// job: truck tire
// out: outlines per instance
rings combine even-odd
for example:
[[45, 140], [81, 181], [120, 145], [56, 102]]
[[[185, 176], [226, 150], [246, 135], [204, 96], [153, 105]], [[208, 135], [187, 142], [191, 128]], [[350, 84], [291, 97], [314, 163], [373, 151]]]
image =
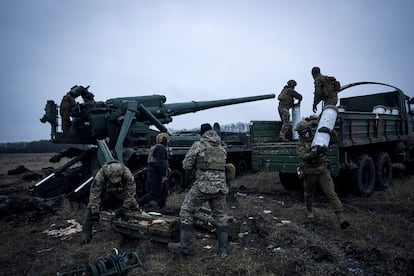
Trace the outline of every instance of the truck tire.
[[353, 172], [353, 180], [356, 194], [363, 197], [367, 197], [371, 195], [374, 190], [375, 186], [375, 169], [373, 159], [367, 154], [361, 154], [357, 159], [357, 163], [358, 167]]
[[375, 165], [376, 177], [376, 187], [380, 190], [384, 190], [390, 187], [392, 180], [392, 162], [390, 157], [388, 153], [386, 152], [380, 152], [377, 156]]
[[303, 188], [303, 184], [301, 178], [300, 180], [296, 173], [279, 173], [279, 177], [281, 184], [286, 190], [290, 191], [299, 190]]
[[247, 174], [248, 172], [248, 166], [246, 161], [245, 160], [241, 160], [239, 161], [238, 161], [237, 165], [236, 169], [237, 167], [237, 175], [239, 176], [243, 176]]

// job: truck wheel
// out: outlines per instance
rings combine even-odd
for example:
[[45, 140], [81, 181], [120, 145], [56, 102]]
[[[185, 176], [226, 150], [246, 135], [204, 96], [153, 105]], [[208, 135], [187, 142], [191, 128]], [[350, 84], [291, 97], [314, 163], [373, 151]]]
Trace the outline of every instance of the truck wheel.
[[358, 157], [357, 162], [358, 167], [353, 173], [353, 181], [355, 185], [355, 192], [360, 196], [367, 197], [371, 195], [374, 190], [375, 186], [375, 169], [373, 159], [367, 154], [363, 154]]
[[237, 171], [237, 175], [239, 176], [243, 176], [247, 174], [248, 172], [248, 166], [246, 161], [245, 160], [242, 160], [238, 161], [238, 166], [235, 168], [239, 169]]
[[303, 188], [302, 179], [301, 181], [297, 175], [298, 174], [290, 173], [279, 173], [279, 178], [282, 185], [285, 189], [289, 191], [298, 190], [302, 188]]
[[375, 168], [376, 172], [376, 187], [381, 190], [384, 190], [390, 187], [392, 179], [392, 162], [390, 157], [388, 153], [386, 152], [380, 152], [377, 157], [376, 160]]

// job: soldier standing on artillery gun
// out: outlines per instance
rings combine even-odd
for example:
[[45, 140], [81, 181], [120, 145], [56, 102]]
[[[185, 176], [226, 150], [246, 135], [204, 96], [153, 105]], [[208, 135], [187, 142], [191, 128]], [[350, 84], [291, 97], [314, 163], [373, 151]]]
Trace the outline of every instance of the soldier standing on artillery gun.
[[71, 122], [70, 115], [72, 108], [76, 106], [76, 97], [81, 96], [85, 103], [86, 102], [93, 102], [94, 100], [94, 94], [88, 91], [89, 86], [85, 87], [76, 85], [72, 87], [70, 91], [65, 94], [62, 99], [60, 106], [60, 113], [62, 121], [62, 129], [63, 133], [68, 133], [70, 130]]
[[[351, 224], [346, 220], [344, 219], [342, 203], [335, 191], [335, 187], [329, 169], [327, 168], [326, 153], [327, 148], [318, 148], [317, 150], [313, 150], [311, 146], [318, 124], [318, 120], [310, 118], [310, 119], [299, 122], [296, 127], [299, 135], [299, 141], [297, 145], [297, 154], [302, 160], [302, 166], [304, 177], [304, 200], [307, 212], [307, 217], [310, 219], [314, 218], [313, 204], [313, 200], [317, 185], [319, 184], [321, 188], [330, 201], [333, 210], [342, 229], [346, 229]], [[336, 132], [326, 127], [322, 127], [317, 130], [331, 135], [330, 143], [336, 143], [338, 140]]]
[[216, 223], [216, 227], [218, 242], [218, 252], [221, 257], [226, 257], [228, 253], [228, 223], [225, 214], [226, 196], [229, 190], [226, 184], [225, 170], [227, 153], [221, 145], [221, 140], [217, 133], [212, 128], [210, 124], [203, 124], [200, 131], [201, 137], [200, 141], [195, 141], [183, 160], [183, 168], [190, 171], [195, 171], [196, 179], [190, 190], [187, 194], [181, 207], [180, 214], [181, 231], [180, 234], [180, 242], [176, 243], [169, 243], [168, 248], [172, 251], [180, 253], [185, 256], [189, 255], [189, 248], [193, 233], [193, 214], [201, 207], [204, 202], [208, 202], [212, 211], [212, 216]]
[[295, 104], [301, 105], [300, 104], [302, 100], [302, 95], [296, 91], [294, 89], [297, 84], [295, 80], [289, 80], [280, 93], [278, 97], [279, 103], [278, 110], [280, 117], [282, 121], [282, 126], [279, 135], [279, 141], [288, 141], [286, 135], [290, 127], [290, 116], [289, 109], [294, 106], [294, 99], [297, 99], [299, 101]]
[[140, 210], [137, 202], [135, 198], [136, 192], [136, 186], [134, 177], [129, 168], [117, 160], [113, 160], [105, 164], [97, 173], [90, 189], [89, 203], [85, 212], [81, 238], [83, 244], [89, 243], [92, 239], [92, 231], [93, 223], [99, 222], [100, 214], [100, 208], [104, 205], [109, 205], [117, 207], [122, 206], [117, 212], [117, 215], [120, 216], [128, 210]]
[[70, 113], [71, 109], [76, 106], [76, 102], [75, 98], [71, 95], [70, 91], [64, 95], [60, 104], [60, 113], [62, 121], [62, 129], [63, 133], [65, 133], [69, 132], [71, 124]]

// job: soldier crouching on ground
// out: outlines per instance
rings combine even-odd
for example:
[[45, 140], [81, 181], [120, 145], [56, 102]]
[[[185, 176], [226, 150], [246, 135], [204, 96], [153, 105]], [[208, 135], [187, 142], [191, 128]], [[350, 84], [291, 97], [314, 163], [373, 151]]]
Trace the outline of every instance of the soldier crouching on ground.
[[187, 194], [182, 204], [180, 211], [180, 221], [181, 225], [180, 242], [176, 243], [169, 243], [168, 247], [171, 251], [180, 253], [184, 256], [188, 256], [190, 244], [193, 233], [193, 214], [201, 207], [204, 202], [208, 202], [212, 211], [212, 216], [216, 223], [216, 229], [218, 241], [218, 252], [221, 257], [226, 257], [228, 253], [228, 222], [225, 214], [226, 196], [229, 190], [226, 184], [225, 175], [225, 170], [227, 153], [221, 145], [221, 140], [217, 133], [212, 128], [210, 124], [203, 124], [200, 131], [201, 139], [193, 143], [186, 155], [183, 161], [183, 168], [187, 170], [195, 171], [196, 179], [190, 190]]
[[[321, 188], [330, 201], [331, 207], [337, 218], [340, 225], [341, 229], [345, 229], [349, 227], [350, 223], [344, 219], [342, 203], [335, 191], [335, 187], [329, 169], [327, 168], [326, 153], [327, 148], [319, 148], [315, 151], [312, 150], [311, 146], [318, 124], [317, 120], [304, 121], [298, 122], [296, 129], [299, 134], [299, 141], [297, 145], [297, 154], [302, 160], [302, 165], [304, 176], [304, 200], [306, 207], [308, 219], [314, 218], [313, 204], [313, 200], [317, 185], [319, 184]], [[338, 139], [336, 132], [326, 127], [321, 127], [318, 131], [330, 134], [331, 138], [331, 143], [336, 143]]]
[[140, 210], [137, 202], [135, 198], [136, 190], [136, 186], [133, 174], [131, 172], [126, 166], [117, 160], [114, 160], [107, 163], [98, 171], [92, 184], [90, 190], [89, 202], [85, 214], [82, 228], [81, 243], [86, 244], [92, 240], [92, 228], [94, 223], [99, 221], [100, 215], [100, 209], [102, 206], [110, 203], [116, 205], [117, 207], [122, 206], [117, 212], [118, 216], [120, 216], [128, 210]]

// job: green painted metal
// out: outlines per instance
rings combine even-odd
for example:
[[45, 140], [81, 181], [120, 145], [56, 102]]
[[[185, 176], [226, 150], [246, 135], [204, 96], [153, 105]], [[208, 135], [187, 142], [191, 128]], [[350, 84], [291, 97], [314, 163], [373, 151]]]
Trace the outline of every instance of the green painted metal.
[[[414, 139], [414, 115], [410, 108], [410, 98], [399, 89], [393, 86], [380, 83], [366, 82], [362, 82], [344, 86], [341, 90], [363, 84], [379, 84], [395, 88], [395, 91], [345, 98], [340, 99], [340, 104], [345, 110], [338, 113], [335, 129], [339, 136], [339, 145], [329, 146], [328, 160], [332, 175], [336, 176], [344, 169], [349, 170], [355, 168], [355, 159], [365, 151], [375, 157], [378, 151], [388, 151], [395, 162], [401, 155], [403, 160], [411, 156], [406, 151], [413, 151]], [[301, 162], [296, 153], [296, 142], [276, 142], [281, 123], [277, 121], [251, 121], [252, 149], [252, 166], [254, 171], [274, 171], [284, 173], [296, 173], [296, 167]], [[383, 105], [392, 108], [397, 107], [400, 111], [398, 115], [388, 114], [377, 114], [373, 112], [374, 108], [379, 105]]]

